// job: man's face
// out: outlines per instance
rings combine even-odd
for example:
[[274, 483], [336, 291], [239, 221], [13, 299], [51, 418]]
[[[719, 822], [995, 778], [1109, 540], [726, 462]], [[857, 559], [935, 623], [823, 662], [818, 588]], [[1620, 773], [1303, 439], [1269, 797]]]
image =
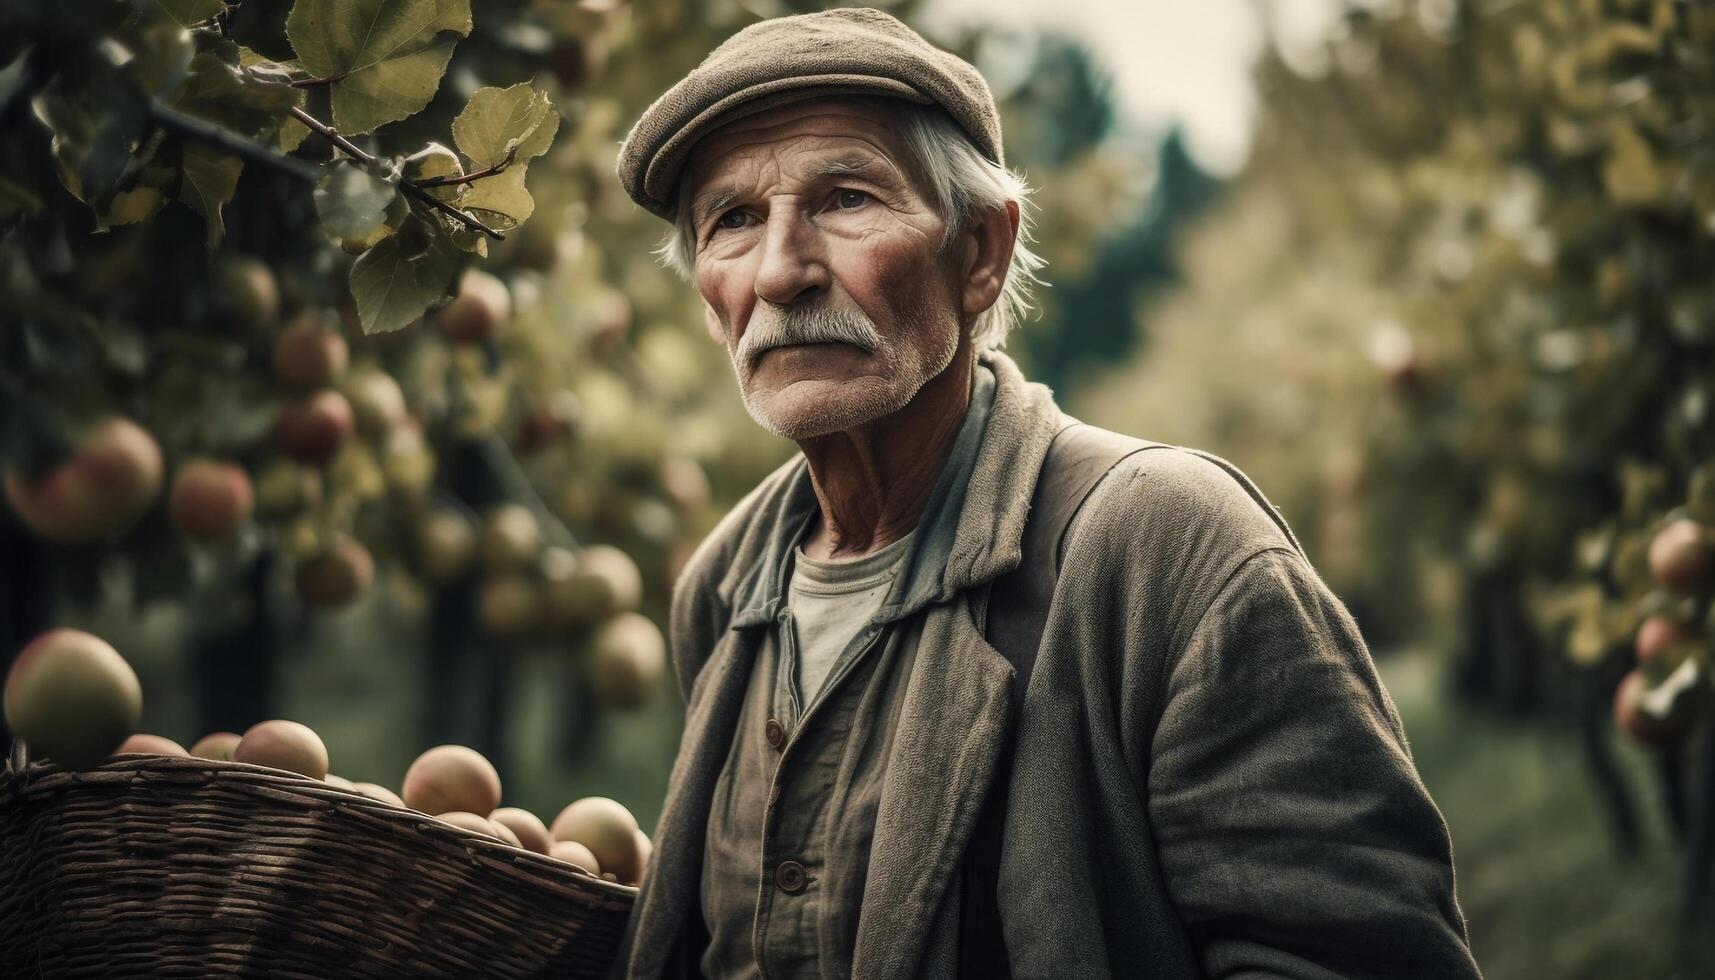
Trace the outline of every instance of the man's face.
[[700, 141], [690, 159], [688, 189], [695, 239], [696, 287], [704, 300], [711, 333], [729, 349], [746, 407], [758, 423], [777, 434], [797, 441], [852, 428], [900, 410], [953, 360], [962, 332], [956, 258], [941, 248], [944, 227], [917, 175], [906, 170], [904, 147], [888, 111], [868, 103], [833, 98], [792, 104], [733, 122]]

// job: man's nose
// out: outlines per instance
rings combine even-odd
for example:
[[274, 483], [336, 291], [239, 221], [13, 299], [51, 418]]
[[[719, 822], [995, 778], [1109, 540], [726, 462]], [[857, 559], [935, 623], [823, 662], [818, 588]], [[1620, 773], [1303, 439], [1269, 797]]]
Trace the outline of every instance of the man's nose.
[[764, 231], [762, 259], [756, 275], [755, 292], [758, 297], [781, 306], [788, 306], [828, 287], [830, 276], [821, 247], [821, 236], [812, 221], [796, 207], [775, 207], [770, 211]]

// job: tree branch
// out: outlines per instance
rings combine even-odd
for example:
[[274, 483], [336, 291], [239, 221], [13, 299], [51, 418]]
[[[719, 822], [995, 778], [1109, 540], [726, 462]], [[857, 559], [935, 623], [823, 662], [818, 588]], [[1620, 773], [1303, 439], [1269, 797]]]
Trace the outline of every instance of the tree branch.
[[208, 144], [243, 160], [312, 183], [318, 181], [323, 174], [319, 167], [268, 149], [260, 144], [236, 135], [215, 123], [184, 113], [165, 104], [157, 98], [149, 103], [149, 114], [152, 121], [163, 129], [184, 138]]
[[511, 165], [516, 155], [516, 145], [508, 150], [505, 158], [493, 166], [464, 175], [435, 177], [416, 181], [417, 186], [427, 188], [466, 184], [488, 177], [498, 175]]
[[293, 88], [309, 88], [335, 84], [348, 76], [349, 72], [342, 72], [331, 76], [320, 78], [316, 77], [290, 80], [286, 83]]
[[345, 137], [298, 106], [290, 106], [290, 111], [294, 118], [341, 151], [373, 170], [382, 172], [409, 196], [442, 212], [464, 224], [467, 228], [477, 231], [495, 240], [504, 240], [505, 236], [487, 225], [477, 218], [429, 193], [418, 183], [392, 173], [375, 157], [358, 147]]

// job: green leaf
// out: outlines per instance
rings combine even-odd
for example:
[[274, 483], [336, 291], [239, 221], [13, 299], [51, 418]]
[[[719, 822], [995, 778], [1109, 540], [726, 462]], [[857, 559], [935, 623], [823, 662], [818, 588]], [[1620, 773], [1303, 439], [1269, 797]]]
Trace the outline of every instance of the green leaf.
[[343, 161], [331, 168], [331, 173], [321, 181], [314, 192], [314, 200], [324, 228], [330, 235], [344, 239], [369, 236], [386, 223], [388, 207], [397, 195], [396, 187], [349, 161]]
[[[254, 75], [285, 84], [305, 71], [297, 61], [275, 62], [248, 48], [239, 46], [239, 65]], [[277, 148], [283, 153], [291, 153], [308, 137], [310, 130], [295, 119], [288, 116], [281, 123], [275, 138]], [[306, 93], [301, 89], [293, 88], [294, 104], [301, 109], [306, 104]]]
[[462, 253], [443, 235], [437, 235], [423, 254], [414, 259], [408, 258], [398, 235], [385, 238], [357, 259], [350, 272], [350, 284], [362, 327], [366, 334], [384, 333], [401, 329], [417, 319], [432, 305], [448, 295], [462, 266]]
[[[458, 154], [438, 142], [431, 142], [421, 150], [404, 159], [403, 174], [407, 180], [419, 181], [462, 176], [464, 172]], [[445, 201], [455, 201], [460, 195], [464, 187], [455, 184], [424, 188], [428, 193]]]
[[175, 108], [216, 123], [240, 135], [253, 139], [261, 139], [274, 133], [288, 117], [289, 108], [298, 102], [300, 93], [287, 85], [255, 76], [228, 64], [213, 52], [199, 53], [192, 61], [189, 73], [170, 101]]
[[212, 251], [224, 236], [224, 222], [221, 208], [233, 197], [244, 163], [237, 158], [200, 144], [185, 145], [183, 159], [183, 178], [179, 198], [204, 217], [207, 227], [207, 246]]
[[140, 222], [150, 217], [170, 200], [170, 190], [180, 177], [180, 164], [171, 153], [165, 157], [156, 156], [147, 163], [134, 186], [116, 194], [106, 207], [96, 212], [96, 230], [104, 232], [112, 227]]
[[454, 140], [469, 160], [471, 173], [501, 165], [511, 153], [511, 161], [501, 173], [471, 182], [458, 200], [459, 207], [471, 210], [503, 232], [519, 225], [533, 213], [534, 203], [525, 186], [526, 161], [547, 152], [561, 121], [547, 96], [522, 83], [505, 89], [489, 87], [478, 90], [453, 123]]
[[188, 28], [214, 17], [223, 10], [222, 0], [152, 0], [154, 6], [176, 23], [183, 27]]
[[418, 112], [433, 98], [457, 40], [470, 34], [472, 23], [469, 0], [297, 0], [287, 19], [287, 36], [305, 69], [318, 78], [336, 78], [330, 93], [335, 128], [348, 135], [365, 133]]

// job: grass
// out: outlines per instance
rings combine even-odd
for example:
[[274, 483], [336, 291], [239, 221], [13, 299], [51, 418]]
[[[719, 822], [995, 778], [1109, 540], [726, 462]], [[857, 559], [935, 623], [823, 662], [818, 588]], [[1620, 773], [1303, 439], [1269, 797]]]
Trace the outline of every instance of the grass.
[[1382, 676], [1400, 711], [1419, 770], [1448, 824], [1454, 844], [1458, 897], [1469, 927], [1474, 952], [1487, 980], [1686, 980], [1715, 977], [1715, 915], [1692, 928], [1680, 925], [1677, 912], [1680, 850], [1671, 839], [1644, 749], [1615, 737], [1615, 750], [1643, 808], [1646, 842], [1642, 856], [1630, 861], [1618, 856], [1572, 735], [1463, 709], [1447, 699], [1437, 660], [1412, 652], [1383, 660]]

